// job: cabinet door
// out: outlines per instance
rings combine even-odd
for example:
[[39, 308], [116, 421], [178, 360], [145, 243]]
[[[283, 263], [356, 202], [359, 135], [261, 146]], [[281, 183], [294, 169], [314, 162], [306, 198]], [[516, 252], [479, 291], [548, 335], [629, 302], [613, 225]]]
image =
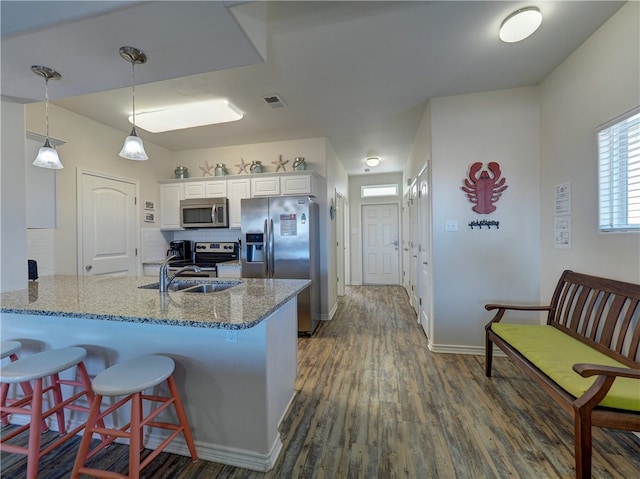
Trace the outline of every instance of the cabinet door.
[[298, 176], [287, 177], [287, 176], [280, 177], [282, 194], [285, 195], [290, 195], [313, 194], [312, 188], [311, 175], [302, 175]]
[[205, 181], [205, 197], [210, 198], [227, 197], [227, 181], [225, 180], [221, 181]]
[[251, 184], [249, 179], [234, 179], [227, 182], [227, 192], [229, 203], [229, 228], [241, 228], [241, 201], [242, 199], [251, 197]]
[[267, 177], [265, 178], [251, 178], [251, 191], [253, 197], [268, 196], [280, 196], [280, 184], [279, 177]]
[[183, 184], [165, 184], [160, 186], [161, 228], [168, 229], [180, 229], [180, 200], [183, 199]]
[[199, 198], [205, 198], [205, 182], [203, 181], [201, 182], [190, 182], [184, 184], [184, 199]]

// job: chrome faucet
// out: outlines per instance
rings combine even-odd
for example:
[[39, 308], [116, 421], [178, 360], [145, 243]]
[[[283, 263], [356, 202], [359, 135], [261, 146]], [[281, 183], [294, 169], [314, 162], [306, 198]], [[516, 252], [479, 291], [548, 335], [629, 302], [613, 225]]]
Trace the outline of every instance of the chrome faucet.
[[188, 265], [181, 268], [172, 275], [169, 274], [168, 270], [171, 260], [175, 258], [175, 256], [169, 256], [165, 262], [161, 265], [159, 273], [159, 292], [167, 292], [169, 286], [173, 280], [183, 272], [188, 271], [192, 271], [197, 273], [201, 273], [201, 269], [196, 265]]

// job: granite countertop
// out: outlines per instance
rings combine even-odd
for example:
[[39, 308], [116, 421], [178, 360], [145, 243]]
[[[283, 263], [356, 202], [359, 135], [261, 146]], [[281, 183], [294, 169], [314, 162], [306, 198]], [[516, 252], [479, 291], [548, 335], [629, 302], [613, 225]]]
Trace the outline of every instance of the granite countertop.
[[156, 289], [144, 289], [138, 287], [154, 282], [152, 278], [119, 277], [115, 278], [85, 277], [54, 275], [40, 278], [37, 282], [29, 282], [27, 289], [0, 293], [0, 312], [49, 316], [58, 316], [100, 320], [225, 329], [246, 329], [254, 326], [311, 284], [310, 280], [298, 279], [252, 279], [228, 280], [216, 278], [197, 280], [201, 282], [228, 283], [241, 283], [223, 291], [212, 293], [199, 293], [175, 292], [161, 293]]

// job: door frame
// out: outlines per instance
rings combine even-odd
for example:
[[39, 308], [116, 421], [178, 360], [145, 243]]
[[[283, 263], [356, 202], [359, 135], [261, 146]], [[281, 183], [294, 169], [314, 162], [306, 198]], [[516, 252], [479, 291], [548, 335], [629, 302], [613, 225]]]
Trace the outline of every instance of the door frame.
[[336, 191], [335, 192], [335, 211], [336, 233], [337, 252], [336, 256], [337, 278], [337, 296], [342, 296], [346, 294], [346, 274], [347, 254], [346, 235], [345, 233], [348, 229], [346, 224], [345, 209], [345, 197]]
[[[135, 188], [135, 193], [136, 199], [140, 198], [140, 188], [139, 181], [135, 179], [120, 177], [79, 167], [76, 167], [76, 255], [77, 275], [80, 277], [84, 275], [82, 270], [83, 264], [83, 239], [82, 192], [82, 181], [83, 175], [89, 175], [99, 177], [104, 179], [133, 184]], [[135, 249], [136, 253], [140, 251], [140, 211], [139, 204], [136, 200], [136, 207], [133, 222], [135, 223], [134, 227]], [[136, 276], [140, 276], [141, 272], [141, 264], [139, 259], [142, 255], [136, 254], [135, 269]]]

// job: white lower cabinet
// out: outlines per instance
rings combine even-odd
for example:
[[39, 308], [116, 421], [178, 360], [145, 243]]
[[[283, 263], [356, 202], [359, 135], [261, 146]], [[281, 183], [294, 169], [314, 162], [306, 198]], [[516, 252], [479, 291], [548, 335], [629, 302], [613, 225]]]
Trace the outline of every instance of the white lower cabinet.
[[160, 227], [164, 229], [181, 229], [180, 224], [180, 200], [184, 199], [184, 188], [182, 183], [174, 183], [170, 184], [160, 184], [160, 198], [161, 216]]
[[247, 198], [251, 198], [251, 184], [249, 178], [239, 178], [237, 179], [229, 179], [227, 182], [227, 195], [229, 203], [229, 228], [241, 228], [241, 200]]

